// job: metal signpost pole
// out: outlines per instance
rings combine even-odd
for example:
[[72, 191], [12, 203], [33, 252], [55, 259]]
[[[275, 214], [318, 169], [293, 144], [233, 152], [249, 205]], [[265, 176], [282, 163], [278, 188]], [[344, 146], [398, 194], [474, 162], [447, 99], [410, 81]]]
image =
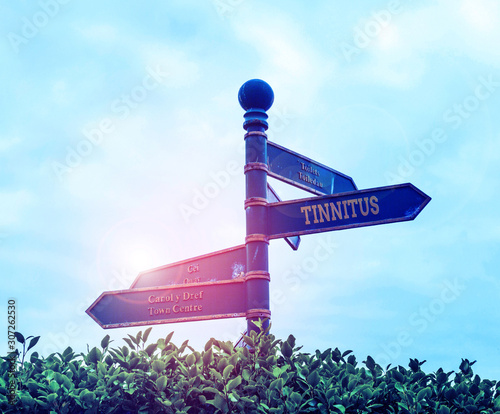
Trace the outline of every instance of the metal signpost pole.
[[268, 267], [268, 251], [269, 239], [267, 233], [267, 176], [268, 172], [267, 157], [267, 138], [266, 131], [268, 127], [266, 111], [271, 107], [274, 97], [272, 89], [265, 81], [254, 79], [246, 82], [240, 89], [238, 95], [239, 103], [245, 111], [243, 128], [247, 131], [245, 135], [245, 158], [246, 196], [245, 202], [246, 220], [246, 274], [247, 308], [246, 316], [248, 333], [260, 330], [253, 322], [259, 319], [267, 319], [264, 329], [269, 322], [270, 316], [269, 286], [270, 278]]

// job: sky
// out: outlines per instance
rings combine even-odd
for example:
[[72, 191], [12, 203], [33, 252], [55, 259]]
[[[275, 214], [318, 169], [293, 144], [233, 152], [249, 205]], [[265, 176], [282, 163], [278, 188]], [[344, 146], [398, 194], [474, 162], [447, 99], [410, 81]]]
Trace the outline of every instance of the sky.
[[[333, 348], [352, 350], [360, 362], [370, 355], [383, 366], [407, 365], [411, 357], [426, 361], [425, 372], [458, 370], [462, 357], [476, 362], [473, 370], [483, 378], [500, 380], [500, 221], [498, 212], [500, 183], [500, 4], [497, 0], [286, 1], [219, 0], [119, 1], [38, 0], [2, 3], [0, 42], [2, 97], [0, 101], [0, 235], [1, 303], [6, 349], [7, 300], [16, 300], [16, 329], [25, 335], [42, 336], [34, 350], [45, 356], [70, 346], [79, 353], [98, 344], [109, 333], [117, 347], [125, 344], [122, 338], [147, 327], [103, 329], [84, 312], [103, 291], [128, 289], [140, 271], [245, 243], [243, 111], [238, 102], [238, 90], [247, 79], [263, 79], [273, 88], [275, 99], [269, 113], [268, 139], [352, 177], [359, 190], [410, 182], [433, 199], [414, 221], [307, 235], [296, 252], [282, 240], [272, 240], [269, 248], [272, 333], [283, 340], [293, 333], [304, 353]], [[246, 326], [245, 318], [155, 325], [150, 336], [152, 341], [174, 331], [173, 343], [186, 341], [200, 351], [209, 338], [236, 341]], [[270, 182], [284, 201], [312, 196], [307, 192], [270, 178]]]

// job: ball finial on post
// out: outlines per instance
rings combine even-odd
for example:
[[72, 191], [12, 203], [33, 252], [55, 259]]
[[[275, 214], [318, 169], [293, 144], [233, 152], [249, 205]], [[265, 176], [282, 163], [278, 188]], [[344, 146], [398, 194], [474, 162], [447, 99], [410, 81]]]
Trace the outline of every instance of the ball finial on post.
[[273, 103], [274, 99], [274, 94], [272, 89], [269, 84], [262, 80], [258, 79], [253, 79], [244, 83], [241, 87], [238, 94], [239, 103], [245, 111], [252, 109], [259, 109], [265, 111], [269, 110]]

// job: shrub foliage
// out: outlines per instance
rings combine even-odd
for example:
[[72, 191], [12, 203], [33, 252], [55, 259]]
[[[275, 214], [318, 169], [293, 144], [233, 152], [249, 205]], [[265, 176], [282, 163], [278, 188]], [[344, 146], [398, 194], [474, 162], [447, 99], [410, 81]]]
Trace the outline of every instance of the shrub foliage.
[[[7, 392], [9, 384], [9, 357], [3, 357], [0, 363], [0, 410], [5, 413], [251, 413], [500, 413], [500, 382], [482, 379], [472, 371], [473, 362], [463, 359], [457, 372], [445, 372], [441, 369], [428, 375], [421, 368], [423, 362], [410, 358], [409, 368], [388, 366], [384, 369], [369, 356], [360, 365], [351, 351], [340, 352], [337, 348], [313, 354], [301, 353], [292, 334], [285, 340], [278, 340], [271, 334], [254, 332], [244, 337], [247, 346], [235, 348], [232, 343], [210, 339], [202, 352], [196, 351], [185, 342], [179, 347], [171, 343], [172, 333], [154, 343], [146, 344], [151, 328], [124, 339], [127, 345], [113, 348], [108, 334], [103, 339], [99, 347], [94, 347], [86, 353], [76, 354], [70, 346], [62, 353], [54, 353], [43, 359], [34, 351], [26, 362], [25, 338], [20, 333], [17, 338], [23, 345], [23, 354], [17, 357], [15, 368], [17, 391], [15, 404], [9, 403]], [[38, 341], [37, 337], [31, 340], [28, 350]]]

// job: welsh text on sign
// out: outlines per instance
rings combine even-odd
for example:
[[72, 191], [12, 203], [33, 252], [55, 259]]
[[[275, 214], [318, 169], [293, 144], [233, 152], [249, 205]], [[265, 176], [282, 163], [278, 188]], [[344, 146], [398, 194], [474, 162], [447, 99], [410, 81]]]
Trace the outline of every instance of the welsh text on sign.
[[246, 316], [246, 291], [244, 277], [235, 280], [206, 283], [148, 288], [142, 288], [118, 291], [110, 291], [102, 293], [86, 311], [100, 326], [106, 329], [113, 328], [204, 320]]

